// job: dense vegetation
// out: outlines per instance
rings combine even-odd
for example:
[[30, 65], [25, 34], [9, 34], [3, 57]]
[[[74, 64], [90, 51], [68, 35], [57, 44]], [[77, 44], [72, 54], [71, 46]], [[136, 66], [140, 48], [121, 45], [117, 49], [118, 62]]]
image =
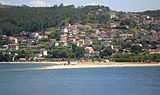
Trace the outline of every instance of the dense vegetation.
[[[100, 6], [88, 6], [75, 8], [74, 5], [64, 6], [62, 4], [58, 6], [56, 5], [52, 7], [30, 7], [26, 6], [7, 8], [0, 8], [0, 34], [13, 35], [18, 34], [23, 31], [31, 32], [38, 31], [42, 31], [50, 27], [58, 27], [63, 25], [67, 23], [72, 23], [70, 24], [76, 23], [78, 22], [82, 24], [91, 23], [106, 23], [109, 19], [110, 18], [108, 13], [109, 9], [108, 7]], [[100, 9], [102, 10], [99, 10]]]
[[152, 54], [154, 55], [147, 53], [133, 53], [131, 54], [115, 54], [111, 56], [112, 60], [118, 62], [160, 62], [160, 55], [158, 54]]

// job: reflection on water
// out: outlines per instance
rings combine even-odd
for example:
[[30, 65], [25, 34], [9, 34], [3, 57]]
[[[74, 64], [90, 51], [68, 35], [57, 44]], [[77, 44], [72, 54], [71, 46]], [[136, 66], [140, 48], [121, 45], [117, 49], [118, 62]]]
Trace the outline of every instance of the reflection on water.
[[33, 64], [25, 65], [18, 65], [20, 64], [12, 65], [8, 64], [6, 65], [0, 65], [0, 95], [160, 95], [160, 67], [150, 67], [118, 68], [105, 68], [83, 69], [74, 69], [52, 70], [31, 70], [13, 71], [15, 72], [9, 71], [3, 71], [1, 70], [17, 69], [21, 69], [32, 68], [48, 66], [48, 65], [41, 64], [37, 65]]

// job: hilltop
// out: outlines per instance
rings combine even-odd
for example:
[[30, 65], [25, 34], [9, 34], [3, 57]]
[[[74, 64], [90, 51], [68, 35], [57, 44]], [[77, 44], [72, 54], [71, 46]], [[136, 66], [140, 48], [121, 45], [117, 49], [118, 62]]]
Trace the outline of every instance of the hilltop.
[[147, 11], [139, 13], [142, 15], [148, 15], [155, 18], [156, 20], [160, 20], [160, 10], [149, 10]]
[[10, 8], [14, 6], [15, 5], [5, 5], [0, 3], [0, 8]]
[[23, 31], [33, 32], [38, 31], [42, 31], [48, 28], [53, 27], [57, 27], [65, 25], [66, 23], [70, 23], [72, 24], [77, 23], [77, 22], [82, 24], [93, 23], [97, 23], [104, 24], [108, 22], [110, 18], [109, 13], [110, 9], [108, 7], [102, 6], [88, 6], [75, 8], [75, 6], [73, 5], [66, 6], [62, 5], [57, 6], [56, 4], [55, 6], [49, 7], [36, 7], [20, 6], [9, 8], [5, 8], [1, 9], [0, 14], [0, 34], [12, 35], [17, 34], [18, 34]]

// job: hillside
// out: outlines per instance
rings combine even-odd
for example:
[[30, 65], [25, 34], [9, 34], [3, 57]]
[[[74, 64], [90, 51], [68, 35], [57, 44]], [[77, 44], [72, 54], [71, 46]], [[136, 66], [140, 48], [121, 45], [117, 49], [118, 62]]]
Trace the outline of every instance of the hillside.
[[148, 15], [152, 17], [154, 17], [154, 19], [159, 20], [160, 20], [160, 10], [150, 10], [146, 11], [139, 14], [145, 15]]
[[75, 8], [74, 5], [64, 6], [63, 4], [58, 6], [57, 5], [50, 7], [36, 7], [20, 6], [9, 8], [2, 8], [0, 11], [0, 34], [12, 35], [17, 34], [18, 34], [23, 31], [33, 32], [36, 31], [42, 31], [48, 28], [53, 27], [58, 27], [63, 25], [67, 23], [71, 23], [72, 24], [77, 23], [77, 22], [82, 24], [91, 23], [98, 23], [103, 24], [108, 22], [110, 18], [109, 13], [110, 9], [108, 7], [102, 6], [88, 6]]
[[4, 5], [0, 3], [0, 8], [10, 8], [14, 6], [12, 5]]

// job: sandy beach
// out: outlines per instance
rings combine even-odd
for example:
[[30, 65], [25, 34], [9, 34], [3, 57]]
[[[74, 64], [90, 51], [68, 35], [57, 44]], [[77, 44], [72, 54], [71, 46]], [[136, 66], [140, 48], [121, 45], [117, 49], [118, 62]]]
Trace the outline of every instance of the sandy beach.
[[111, 62], [107, 63], [102, 63], [104, 64], [100, 63], [102, 64], [98, 63], [94, 64], [95, 63], [91, 64], [93, 63], [82, 63], [71, 65], [59, 65], [53, 66], [42, 68], [43, 69], [69, 69], [84, 68], [100, 68], [115, 67], [147, 67], [156, 66], [160, 66], [160, 63], [151, 63], [153, 64], [149, 63], [151, 64], [147, 63], [142, 63], [144, 64], [140, 63], [122, 63], [114, 62]]
[[[74, 63], [76, 62], [73, 63], [73, 62], [69, 65], [65, 65], [66, 62], [6, 62], [9, 64], [24, 64], [22, 63], [27, 64], [32, 64], [30, 63], [34, 64], [33, 63], [37, 64], [35, 63], [42, 64], [54, 64], [54, 66], [42, 67], [44, 68], [40, 67], [42, 68], [34, 68], [34, 69], [32, 68], [31, 70], [45, 70], [60, 69], [74, 69], [78, 68], [76, 69], [81, 68], [102, 68], [117, 67], [147, 67], [156, 66], [160, 66], [160, 63], [142, 63], [134, 62], [136, 63], [132, 62], [134, 63], [130, 62], [109, 62], [105, 63], [101, 62], [102, 63], [98, 62], [90, 63], [91, 62], [79, 63], [81, 62], [77, 63], [78, 62]], [[26, 69], [29, 70], [31, 69]], [[4, 62], [3, 63], [4, 65]]]

